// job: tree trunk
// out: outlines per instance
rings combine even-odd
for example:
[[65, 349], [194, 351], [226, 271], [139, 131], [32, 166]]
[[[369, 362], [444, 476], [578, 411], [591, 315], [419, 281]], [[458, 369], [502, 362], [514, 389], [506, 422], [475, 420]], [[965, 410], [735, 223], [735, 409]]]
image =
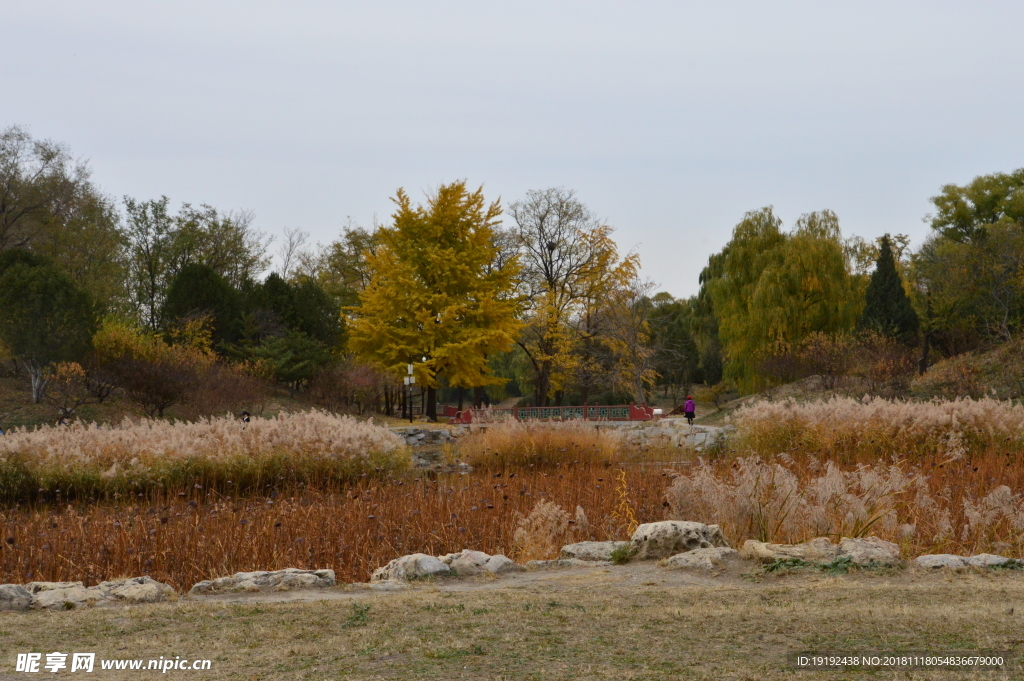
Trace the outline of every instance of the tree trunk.
[[922, 355], [918, 364], [918, 369], [919, 375], [923, 375], [926, 371], [928, 367], [928, 360], [930, 347], [931, 333], [930, 331], [923, 334], [923, 340]]
[[32, 393], [33, 403], [39, 404], [43, 398], [48, 381], [45, 375], [43, 367], [35, 362], [24, 362], [26, 369], [30, 377]]
[[426, 415], [430, 422], [437, 422], [436, 407], [436, 388], [430, 387], [427, 391], [427, 396]]
[[474, 396], [473, 400], [474, 404], [474, 407], [478, 409], [483, 407], [486, 395], [485, 389], [481, 386], [479, 386], [474, 388]]
[[463, 408], [464, 388], [460, 386], [458, 389], [458, 411], [462, 412]]

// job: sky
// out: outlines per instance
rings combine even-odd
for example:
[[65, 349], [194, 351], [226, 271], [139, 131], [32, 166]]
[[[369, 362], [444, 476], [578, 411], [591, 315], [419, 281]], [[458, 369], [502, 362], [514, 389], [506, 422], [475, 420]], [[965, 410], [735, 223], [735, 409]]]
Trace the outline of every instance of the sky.
[[397, 187], [417, 198], [441, 184], [462, 178], [507, 206], [532, 189], [571, 188], [614, 232], [621, 250], [639, 253], [644, 275], [677, 297], [696, 294], [700, 270], [746, 212], [772, 204], [788, 229], [802, 213], [829, 208], [838, 214], [845, 234], [873, 238], [887, 232], [908, 234], [919, 245], [930, 229], [924, 220], [941, 186], [1024, 166], [1024, 3], [1000, 2], [588, 2], [352, 2], [334, 1], [70, 2], [0, 0], [5, 31], [0, 64], [0, 127], [23, 125], [33, 136], [61, 141], [92, 168], [94, 182], [113, 197], [158, 198], [255, 212], [255, 226], [281, 241], [284, 228], [300, 228], [326, 244], [349, 225], [388, 221]]

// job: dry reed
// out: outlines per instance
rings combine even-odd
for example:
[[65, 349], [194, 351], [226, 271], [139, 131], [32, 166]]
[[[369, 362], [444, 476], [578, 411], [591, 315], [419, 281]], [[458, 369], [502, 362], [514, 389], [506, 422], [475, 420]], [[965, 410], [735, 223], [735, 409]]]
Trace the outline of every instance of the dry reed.
[[[513, 555], [516, 550], [516, 532], [537, 504], [545, 499], [570, 510], [581, 506], [592, 519], [585, 533], [573, 532], [573, 538], [620, 539], [628, 530], [614, 516], [617, 469], [570, 464], [543, 471], [520, 471], [499, 477], [489, 474], [429, 476], [410, 473], [382, 480], [368, 478], [324, 492], [291, 484], [262, 497], [234, 498], [191, 487], [140, 503], [83, 503], [15, 508], [0, 512], [0, 583], [39, 580], [84, 580], [91, 583], [119, 576], [149, 575], [179, 588], [237, 571], [291, 567], [335, 569], [340, 581], [366, 581], [373, 569], [402, 554], [421, 552], [437, 555], [468, 548]], [[663, 494], [669, 479], [660, 468], [630, 466], [625, 476], [638, 519], [645, 522], [663, 518]], [[553, 557], [558, 548], [553, 541], [546, 556], [520, 541], [521, 548], [537, 557]]]
[[758, 402], [738, 410], [733, 418], [741, 434], [735, 445], [738, 449], [761, 455], [808, 453], [843, 463], [886, 460], [894, 457], [910, 459], [938, 454], [954, 460], [962, 458], [969, 452], [973, 456], [1009, 452], [1013, 454], [1024, 453], [1024, 406], [988, 398], [916, 403], [873, 398], [857, 399], [836, 397], [826, 401], [803, 403], [790, 400], [774, 402]]
[[398, 470], [407, 466], [408, 458], [402, 438], [372, 423], [315, 411], [252, 419], [248, 425], [229, 417], [203, 419], [190, 423], [159, 420], [128, 420], [113, 426], [76, 423], [72, 425], [15, 430], [0, 438], [0, 502], [80, 497], [145, 494], [154, 489], [199, 485], [206, 487], [259, 490], [282, 480], [315, 483], [352, 479], [362, 474]]
[[623, 460], [628, 454], [621, 431], [617, 428], [581, 420], [545, 423], [509, 421], [482, 428], [459, 440], [456, 450], [458, 457], [476, 468], [494, 471], [530, 466], [543, 467], [572, 463], [601, 463]]

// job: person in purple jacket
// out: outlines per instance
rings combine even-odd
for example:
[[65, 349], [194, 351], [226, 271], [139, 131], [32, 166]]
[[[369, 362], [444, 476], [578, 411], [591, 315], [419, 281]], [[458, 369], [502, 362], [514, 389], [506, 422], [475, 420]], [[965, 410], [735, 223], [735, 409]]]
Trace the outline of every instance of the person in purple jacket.
[[684, 414], [687, 420], [688, 425], [692, 426], [695, 415], [695, 403], [691, 396], [687, 395], [686, 400], [684, 407]]

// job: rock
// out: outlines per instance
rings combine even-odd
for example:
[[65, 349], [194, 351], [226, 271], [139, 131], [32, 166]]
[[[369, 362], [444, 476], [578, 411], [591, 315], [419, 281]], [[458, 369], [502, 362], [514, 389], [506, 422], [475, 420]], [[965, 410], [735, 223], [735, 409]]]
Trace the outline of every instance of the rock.
[[880, 539], [876, 537], [868, 537], [864, 538], [843, 538], [839, 543], [837, 558], [847, 557], [854, 563], [860, 565], [872, 564], [883, 565], [892, 565], [897, 564], [901, 561], [900, 549], [898, 545]]
[[437, 557], [440, 561], [446, 565], [451, 566], [452, 561], [462, 556], [462, 551], [456, 553], [452, 553]]
[[32, 594], [21, 585], [13, 584], [4, 584], [0, 586], [0, 611], [21, 611], [30, 609], [32, 601]]
[[491, 557], [490, 555], [479, 551], [463, 550], [459, 556], [452, 560], [449, 564], [451, 570], [460, 576], [469, 576], [481, 573], [486, 571], [486, 564]]
[[727, 561], [739, 559], [739, 554], [736, 550], [726, 547], [709, 547], [696, 549], [673, 556], [662, 562], [660, 566], [671, 569], [702, 569], [709, 570], [722, 564]]
[[371, 577], [371, 582], [377, 582], [391, 580], [403, 581], [438, 576], [447, 576], [451, 574], [451, 569], [437, 558], [421, 553], [416, 553], [398, 558], [391, 561], [385, 566], [374, 571]]
[[177, 594], [171, 586], [157, 581], [147, 576], [103, 582], [94, 588], [102, 592], [105, 600], [121, 601], [129, 603], [151, 603], [177, 600]]
[[483, 552], [464, 549], [463, 551], [436, 557], [459, 576], [466, 576], [488, 572], [494, 574], [500, 574], [505, 572], [522, 570], [523, 568], [502, 554], [492, 556]]
[[917, 557], [913, 561], [916, 565], [926, 568], [950, 568], [954, 569], [968, 567], [968, 559], [961, 556], [949, 554], [932, 554]]
[[639, 560], [664, 558], [699, 548], [720, 547], [728, 547], [719, 526], [687, 521], [662, 521], [640, 525], [633, 534], [631, 541], [634, 557]]
[[514, 571], [521, 571], [523, 568], [507, 557], [501, 554], [490, 556], [490, 558], [485, 565], [486, 570], [493, 574], [501, 574]]
[[336, 585], [334, 570], [300, 570], [293, 567], [275, 571], [240, 572], [230, 577], [224, 577], [197, 583], [190, 590], [190, 595], [200, 595], [235, 592], [288, 591], [298, 589], [330, 588]]
[[976, 567], [990, 567], [1002, 565], [1012, 560], [1002, 556], [985, 553], [966, 558], [968, 565]]
[[588, 561], [610, 561], [612, 552], [623, 547], [628, 547], [631, 542], [623, 541], [586, 541], [567, 545], [562, 547], [560, 553], [560, 559], [574, 559]]
[[85, 588], [82, 582], [33, 582], [25, 585], [26, 590], [33, 594], [31, 607], [35, 609], [62, 610], [67, 610], [85, 606], [92, 606], [104, 599], [104, 594], [95, 588], [89, 589]]
[[768, 563], [778, 560], [795, 559], [811, 562], [828, 563], [834, 561], [838, 556], [839, 547], [831, 543], [828, 538], [820, 537], [800, 544], [779, 544], [767, 543], [754, 540], [747, 540], [739, 551], [741, 557]]
[[600, 567], [613, 565], [608, 561], [596, 561], [573, 559], [555, 559], [553, 560], [534, 560], [528, 561], [524, 566], [528, 569], [567, 568], [584, 567]]

